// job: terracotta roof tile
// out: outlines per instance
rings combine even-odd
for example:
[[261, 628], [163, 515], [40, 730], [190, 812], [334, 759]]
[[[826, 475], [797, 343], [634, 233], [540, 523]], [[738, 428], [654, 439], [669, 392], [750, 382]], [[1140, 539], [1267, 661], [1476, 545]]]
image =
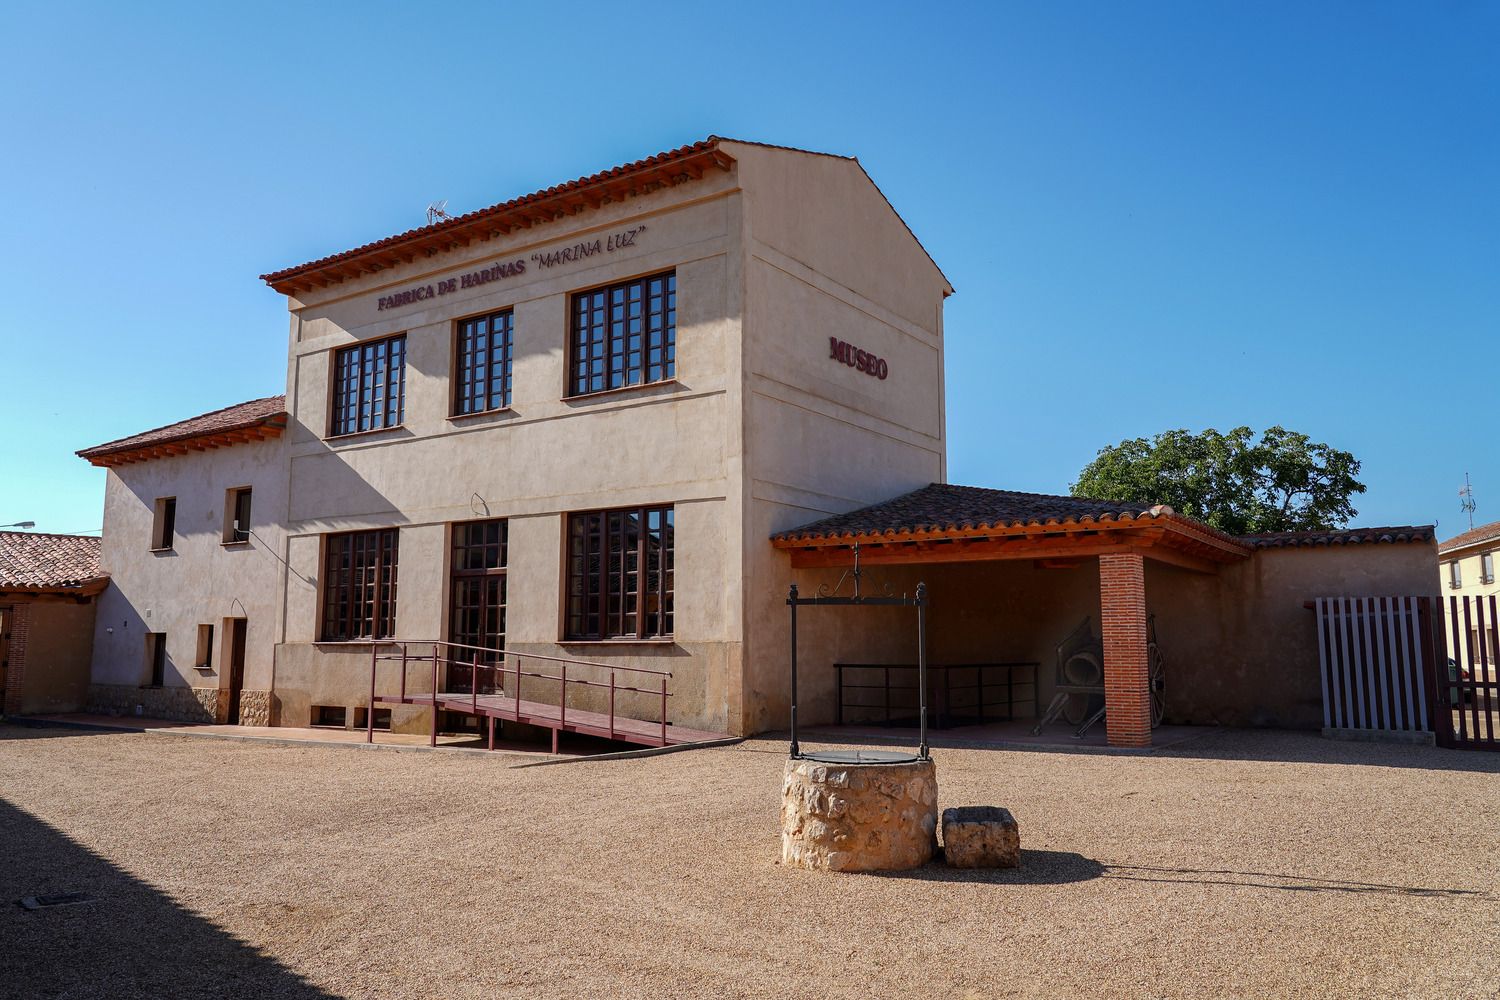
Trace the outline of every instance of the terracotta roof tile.
[[262, 280], [277, 289], [289, 280], [337, 264], [350, 262], [379, 251], [444, 233], [458, 233], [488, 219], [536, 206], [605, 182], [660, 168], [695, 155], [713, 151], [720, 141], [716, 136], [556, 185], [450, 219], [416, 228], [344, 251], [298, 265], [261, 275]]
[[1439, 549], [1440, 553], [1444, 553], [1493, 539], [1500, 539], [1500, 520], [1475, 527], [1440, 543]]
[[[577, 206], [580, 192], [636, 175], [656, 176], [664, 167], [712, 158], [727, 169], [734, 159], [718, 148], [724, 142], [846, 160], [860, 169], [927, 257], [933, 259], [908, 225], [855, 157], [775, 144], [713, 135], [705, 139], [502, 202], [453, 218], [419, 227], [308, 262], [261, 275], [261, 279], [277, 290], [291, 295], [300, 286], [310, 287], [320, 279], [335, 282], [354, 275], [345, 268], [353, 267], [355, 271], [376, 271], [390, 263], [384, 259], [401, 247], [417, 248], [436, 237], [447, 236], [454, 240], [466, 240], [476, 235], [483, 236], [507, 216], [545, 214], [550, 210], [574, 210]], [[944, 277], [950, 291], [953, 285]]]
[[100, 551], [101, 541], [99, 537], [26, 532], [0, 531], [0, 589], [25, 590], [74, 589], [102, 578], [100, 567]]
[[86, 459], [90, 459], [247, 428], [266, 423], [284, 422], [286, 416], [285, 395], [276, 395], [234, 405], [141, 433], [81, 450], [75, 454]]
[[[794, 541], [927, 531], [1000, 529], [1030, 525], [1062, 525], [1125, 521], [1174, 515], [1170, 507], [935, 483], [895, 498], [773, 535], [773, 541]], [[1206, 525], [1197, 525], [1202, 530], [1219, 535]]]
[[1253, 548], [1276, 548], [1419, 542], [1431, 542], [1435, 536], [1434, 526], [1394, 526], [1313, 531], [1272, 532], [1240, 536], [1239, 540]]

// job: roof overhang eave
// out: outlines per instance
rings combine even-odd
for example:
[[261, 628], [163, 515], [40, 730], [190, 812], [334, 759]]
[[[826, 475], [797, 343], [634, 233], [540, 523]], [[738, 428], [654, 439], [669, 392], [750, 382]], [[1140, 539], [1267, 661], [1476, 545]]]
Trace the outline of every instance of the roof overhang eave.
[[108, 587], [109, 576], [101, 576], [73, 584], [50, 586], [41, 586], [0, 583], [0, 595], [32, 597], [49, 596], [74, 598], [96, 596]]
[[260, 276], [273, 290], [288, 296], [338, 283], [430, 255], [549, 222], [641, 192], [641, 185], [675, 185], [685, 180], [698, 180], [713, 167], [728, 171], [736, 161], [713, 140], [699, 148], [689, 148], [658, 155], [615, 173], [609, 172], [588, 179], [557, 186], [446, 221], [393, 236], [354, 249]]
[[1241, 561], [1252, 555], [1252, 548], [1203, 524], [1179, 516], [1146, 514], [1140, 517], [1062, 522], [1042, 522], [1005, 526], [932, 527], [869, 533], [828, 534], [798, 538], [784, 534], [771, 539], [774, 547], [793, 553], [794, 566], [842, 565], [852, 561], [853, 546], [860, 545], [862, 561], [913, 564], [961, 561], [996, 561], [1090, 556], [1121, 552], [1136, 552], [1158, 560], [1200, 569]]
[[146, 444], [120, 447], [102, 446], [81, 450], [74, 453], [96, 467], [110, 467], [263, 440], [280, 437], [287, 425], [288, 417], [285, 412], [261, 418], [238, 426], [206, 432], [197, 432], [150, 442]]

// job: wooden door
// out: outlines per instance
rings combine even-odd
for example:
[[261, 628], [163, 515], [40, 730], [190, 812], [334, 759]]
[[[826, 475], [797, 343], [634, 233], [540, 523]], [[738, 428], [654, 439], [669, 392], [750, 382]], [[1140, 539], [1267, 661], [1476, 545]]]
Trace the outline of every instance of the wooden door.
[[243, 683], [247, 620], [243, 618], [230, 619], [229, 688], [227, 719], [228, 724], [238, 724], [240, 720], [240, 702]]
[[7, 684], [8, 674], [8, 663], [12, 610], [8, 607], [0, 607], [0, 717], [5, 714]]

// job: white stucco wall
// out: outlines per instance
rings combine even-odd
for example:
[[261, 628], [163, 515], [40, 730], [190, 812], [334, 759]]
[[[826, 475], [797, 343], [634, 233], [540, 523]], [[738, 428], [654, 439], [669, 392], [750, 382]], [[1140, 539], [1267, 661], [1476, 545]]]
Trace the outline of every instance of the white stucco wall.
[[[112, 473], [105, 548], [121, 582], [99, 620], [118, 623], [99, 662], [110, 682], [136, 683], [146, 669], [141, 631], [168, 630], [172, 677], [191, 680], [196, 624], [235, 596], [249, 606], [252, 631], [246, 686], [275, 678], [277, 722], [305, 726], [315, 705], [363, 706], [368, 698], [370, 645], [319, 642], [323, 539], [330, 532], [395, 526], [400, 530], [396, 637], [408, 641], [447, 639], [451, 525], [483, 516], [509, 518], [508, 645], [511, 649], [673, 671], [671, 721], [705, 729], [744, 733], [778, 723], [781, 604], [788, 561], [768, 544], [770, 532], [944, 478], [942, 305], [947, 283], [855, 160], [725, 142], [736, 164], [694, 179], [453, 248], [289, 298], [288, 428], [282, 442], [148, 462]], [[649, 503], [676, 506], [675, 633], [669, 642], [564, 642], [564, 525], [568, 512]], [[673, 269], [678, 283], [675, 379], [584, 398], [567, 398], [570, 296], [589, 287]], [[330, 438], [331, 367], [340, 347], [399, 333], [406, 336], [405, 418], [398, 428]], [[456, 320], [506, 308], [514, 312], [514, 399], [504, 413], [451, 417]], [[221, 504], [225, 478], [281, 472], [277, 531], [265, 531], [290, 568], [264, 573], [248, 553], [219, 551], [216, 535], [201, 537], [207, 506]], [[525, 272], [388, 309], [380, 298], [508, 261], [525, 261]], [[175, 492], [186, 537], [174, 558], [147, 553], [152, 499]], [[545, 268], [532, 255], [633, 230], [629, 245]], [[887, 359], [888, 379], [873, 379], [828, 357], [831, 336]], [[273, 487], [256, 483], [256, 516], [271, 515]]]
[[[226, 687], [229, 633], [225, 619], [247, 618], [244, 688], [269, 691], [272, 681], [272, 649], [278, 629], [286, 484], [283, 441], [276, 439], [117, 466], [107, 476], [101, 563], [111, 582], [100, 597], [95, 626], [92, 680], [95, 685], [137, 685], [149, 682], [151, 668], [144, 649], [146, 632], [164, 632], [168, 638], [165, 686]], [[252, 536], [246, 544], [223, 543], [226, 490], [247, 486], [252, 487]], [[151, 552], [156, 499], [169, 496], [177, 497], [176, 528], [171, 549]], [[199, 624], [215, 626], [212, 674], [195, 670]]]

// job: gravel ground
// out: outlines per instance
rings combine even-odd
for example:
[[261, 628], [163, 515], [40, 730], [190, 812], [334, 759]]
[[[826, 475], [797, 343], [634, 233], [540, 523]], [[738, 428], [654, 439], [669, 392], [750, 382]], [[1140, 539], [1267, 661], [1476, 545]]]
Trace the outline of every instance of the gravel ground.
[[[514, 769], [517, 758], [296, 747], [0, 727], [0, 997], [880, 997], [1237, 996], [1497, 997], [1500, 984], [1500, 754], [1333, 742], [1299, 734], [1214, 732], [1167, 753], [1144, 756], [938, 749], [940, 803], [1008, 805], [1020, 820], [1026, 863], [1011, 872], [955, 872], [936, 865], [902, 876], [833, 875], [780, 868], [777, 814], [784, 745], [764, 742], [642, 759]], [[93, 901], [34, 913], [14, 904], [22, 895], [82, 889]]]

